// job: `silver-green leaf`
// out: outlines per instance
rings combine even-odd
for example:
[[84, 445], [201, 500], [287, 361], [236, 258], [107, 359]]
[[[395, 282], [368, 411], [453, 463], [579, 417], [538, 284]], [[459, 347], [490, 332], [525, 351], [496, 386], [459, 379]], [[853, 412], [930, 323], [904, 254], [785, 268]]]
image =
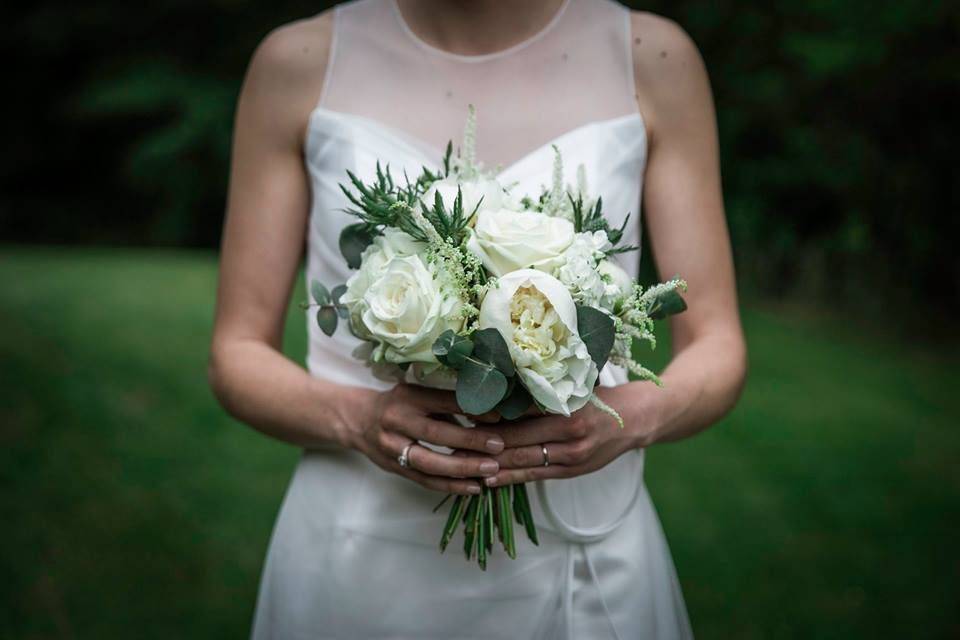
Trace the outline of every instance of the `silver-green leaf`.
[[317, 310], [316, 318], [319, 328], [328, 336], [332, 336], [336, 330], [338, 322], [338, 316], [334, 306], [323, 306]]
[[495, 366], [479, 363], [471, 358], [466, 360], [459, 371], [456, 390], [456, 398], [459, 406], [466, 414], [477, 415], [486, 413], [494, 409], [507, 393], [508, 383], [506, 378]]
[[589, 354], [599, 369], [603, 368], [613, 347], [615, 339], [615, 329], [613, 319], [605, 313], [595, 308], [587, 306], [577, 306], [578, 333], [586, 346]]

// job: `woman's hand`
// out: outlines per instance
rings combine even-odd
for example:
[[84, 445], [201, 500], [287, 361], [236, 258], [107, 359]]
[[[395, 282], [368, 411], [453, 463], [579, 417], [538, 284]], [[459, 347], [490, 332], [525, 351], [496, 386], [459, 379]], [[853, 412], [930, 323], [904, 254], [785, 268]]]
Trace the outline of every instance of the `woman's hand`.
[[[360, 419], [351, 423], [348, 444], [365, 455], [383, 469], [414, 481], [429, 489], [447, 493], [466, 494], [480, 494], [481, 488], [477, 478], [493, 476], [499, 469], [499, 464], [491, 455], [503, 452], [505, 445], [501, 435], [482, 427], [465, 428], [443, 420], [440, 415], [462, 413], [452, 392], [401, 384], [385, 392], [357, 390], [362, 396], [347, 398], [346, 412], [351, 412]], [[419, 440], [459, 450], [473, 452], [472, 456], [453, 456], [435, 452], [415, 443], [408, 452], [409, 467], [403, 468], [397, 460], [406, 446]], [[495, 422], [496, 415], [471, 417], [477, 423]]]
[[[502, 436], [506, 449], [494, 458], [500, 464], [500, 472], [484, 480], [489, 487], [521, 483], [542, 479], [575, 477], [600, 469], [624, 453], [640, 446], [642, 441], [637, 434], [639, 425], [620, 412], [624, 402], [617, 402], [617, 396], [627, 391], [621, 388], [599, 390], [600, 395], [623, 416], [627, 426], [621, 430], [614, 418], [589, 404], [568, 418], [560, 415], [548, 415], [532, 417], [491, 428], [495, 432]], [[549, 466], [544, 465], [544, 446], [547, 450]]]

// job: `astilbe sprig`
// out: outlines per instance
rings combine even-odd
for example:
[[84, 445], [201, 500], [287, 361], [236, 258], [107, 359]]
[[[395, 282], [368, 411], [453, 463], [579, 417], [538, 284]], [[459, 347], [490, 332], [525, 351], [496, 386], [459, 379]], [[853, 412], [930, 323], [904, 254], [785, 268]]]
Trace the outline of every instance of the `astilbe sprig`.
[[429, 218], [419, 208], [413, 207], [410, 211], [411, 217], [420, 229], [428, 244], [427, 260], [436, 264], [447, 276], [446, 283], [452, 290], [448, 293], [459, 298], [463, 303], [461, 315], [466, 327], [471, 328], [479, 313], [479, 304], [492, 282], [486, 280], [482, 263], [473, 253], [466, 250], [462, 242], [456, 243], [452, 237], [443, 237]]
[[662, 382], [655, 373], [639, 364], [634, 358], [632, 352], [634, 340], [641, 340], [647, 342], [651, 348], [656, 348], [656, 340], [654, 330], [654, 319], [650, 313], [660, 298], [678, 291], [687, 291], [687, 284], [683, 279], [675, 278], [667, 282], [651, 286], [645, 290], [639, 285], [635, 285], [633, 289], [614, 309], [615, 342], [609, 360], [613, 364], [623, 367], [638, 378], [651, 381], [662, 387]]

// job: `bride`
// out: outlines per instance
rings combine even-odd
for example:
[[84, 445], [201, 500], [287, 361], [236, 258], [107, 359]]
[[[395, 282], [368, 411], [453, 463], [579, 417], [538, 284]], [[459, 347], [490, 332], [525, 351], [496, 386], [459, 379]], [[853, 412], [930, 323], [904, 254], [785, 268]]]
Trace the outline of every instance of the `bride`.
[[[270, 33], [253, 57], [239, 100], [210, 369], [215, 394], [230, 413], [268, 435], [304, 449], [272, 534], [252, 629], [255, 640], [302, 638], [688, 638], [692, 635], [673, 565], [642, 477], [645, 448], [693, 436], [731, 409], [745, 380], [746, 356], [737, 308], [731, 252], [723, 210], [714, 109], [704, 65], [692, 41], [675, 23], [647, 13], [631, 12], [610, 0], [357, 0]], [[335, 284], [350, 277], [337, 246], [338, 231], [350, 221], [339, 185], [348, 169], [368, 181], [380, 159], [397, 175], [439, 165], [446, 140], [458, 140], [470, 104], [476, 105], [479, 121], [477, 156], [522, 192], [537, 192], [549, 179], [556, 145], [571, 169], [584, 164], [591, 192], [604, 196], [604, 210], [617, 226], [632, 211], [624, 242], [640, 243], [640, 198], [657, 269], [664, 278], [680, 273], [689, 283], [689, 311], [672, 319], [673, 359], [663, 375], [664, 388], [629, 380], [624, 372], [607, 366], [598, 395], [626, 420], [622, 431], [590, 404], [570, 418], [540, 415], [507, 425], [488, 415], [475, 429], [463, 429], [437, 417], [458, 411], [452, 393], [381, 382], [351, 354], [358, 342], [344, 331], [329, 340], [310, 321], [307, 371], [279, 351], [285, 315], [304, 253], [308, 279]], [[496, 554], [484, 573], [452, 551], [440, 556], [436, 538], [446, 514], [430, 512], [443, 493], [479, 493], [481, 481], [491, 486], [536, 481], [532, 507], [541, 535], [539, 547], [520, 539], [517, 560]], [[617, 256], [626, 270], [637, 273], [637, 254]], [[459, 455], [444, 455], [417, 442], [457, 449]], [[404, 449], [409, 450], [409, 468], [397, 462]]]

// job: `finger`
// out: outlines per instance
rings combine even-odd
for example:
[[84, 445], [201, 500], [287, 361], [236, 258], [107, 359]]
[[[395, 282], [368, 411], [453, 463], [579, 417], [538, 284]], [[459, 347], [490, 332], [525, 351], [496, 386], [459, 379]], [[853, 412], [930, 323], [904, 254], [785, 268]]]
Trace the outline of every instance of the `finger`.
[[568, 418], [562, 416], [551, 415], [531, 418], [489, 427], [486, 429], [501, 436], [507, 448], [526, 446], [547, 442], [560, 442], [584, 437], [587, 431], [585, 423], [579, 417], [575, 416]]
[[410, 468], [435, 476], [443, 476], [455, 478], [465, 478], [486, 477], [494, 475], [499, 471], [499, 465], [493, 458], [477, 457], [463, 457], [437, 453], [423, 446], [414, 445], [408, 453]]
[[423, 416], [411, 415], [397, 424], [389, 425], [390, 428], [414, 440], [420, 440], [453, 449], [466, 449], [486, 453], [497, 454], [504, 450], [505, 444], [502, 436], [485, 428], [469, 428], [452, 425], [446, 422]]
[[542, 447], [547, 447], [547, 458], [551, 465], [557, 464], [564, 465], [578, 464], [586, 460], [589, 456], [589, 444], [582, 440], [567, 442], [554, 442], [529, 446], [524, 446], [506, 449], [500, 454], [494, 457], [502, 469], [518, 469], [544, 466], [545, 458]]
[[410, 444], [407, 455], [409, 468], [431, 475], [452, 478], [471, 478], [491, 476], [499, 471], [499, 464], [491, 458], [474, 454], [468, 457], [447, 455], [433, 451], [399, 434], [384, 431], [381, 441], [382, 453], [396, 460]]
[[451, 391], [430, 388], [412, 385], [402, 385], [405, 391], [409, 396], [411, 402], [426, 410], [427, 413], [449, 413], [451, 414], [462, 413], [456, 400], [455, 393]]
[[401, 467], [396, 457], [379, 451], [373, 451], [370, 457], [376, 464], [385, 470], [401, 476], [413, 481], [430, 490], [461, 495], [478, 495], [481, 491], [480, 483], [476, 480], [470, 479], [458, 479], [433, 476], [414, 469]]
[[557, 464], [546, 467], [542, 466], [522, 469], [502, 469], [497, 475], [486, 478], [483, 482], [488, 486], [503, 486], [540, 480], [572, 477], [580, 474], [577, 467]]

